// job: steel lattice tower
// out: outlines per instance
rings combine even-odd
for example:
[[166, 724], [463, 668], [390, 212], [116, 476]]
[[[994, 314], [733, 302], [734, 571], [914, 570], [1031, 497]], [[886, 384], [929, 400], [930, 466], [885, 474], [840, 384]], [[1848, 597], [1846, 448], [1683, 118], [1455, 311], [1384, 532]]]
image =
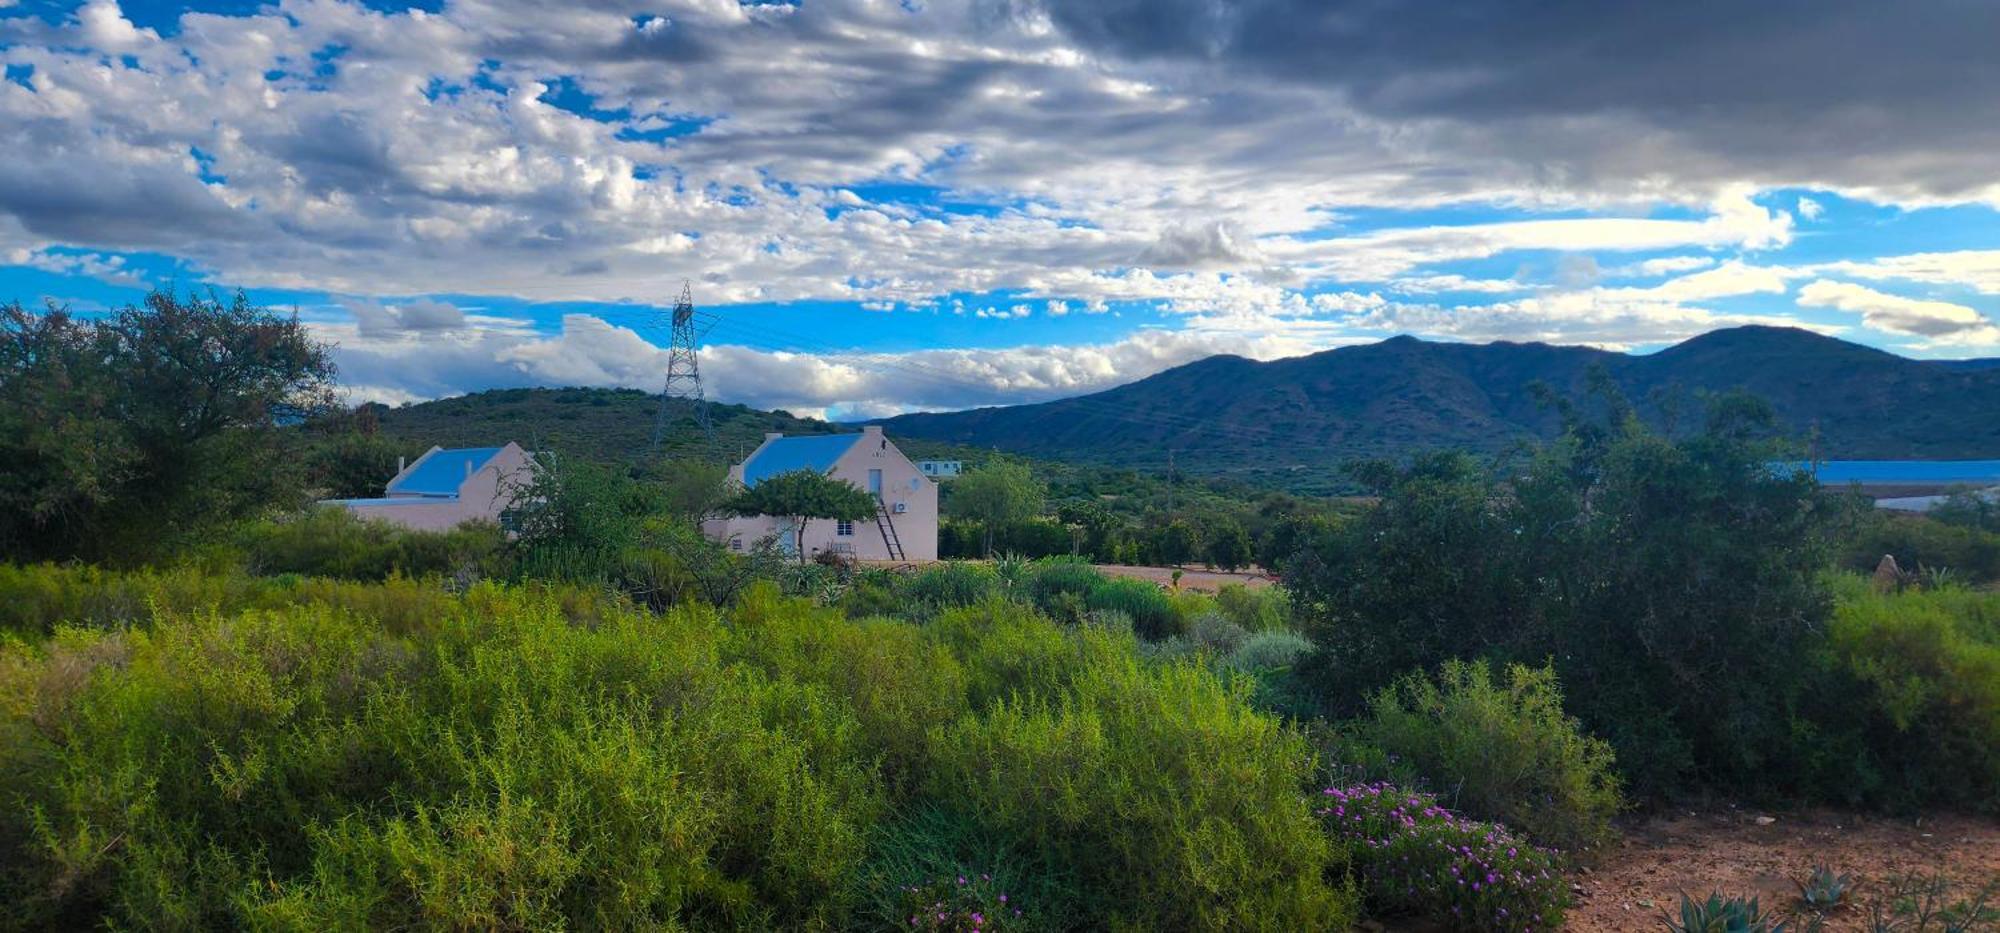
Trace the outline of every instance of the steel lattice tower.
[[656, 452], [665, 436], [676, 400], [686, 400], [692, 404], [695, 422], [702, 432], [705, 452], [714, 449], [714, 436], [709, 407], [704, 396], [699, 369], [697, 348], [698, 336], [690, 285], [684, 281], [683, 289], [671, 312], [672, 333], [669, 347], [668, 368], [660, 407], [652, 439], [652, 447]]

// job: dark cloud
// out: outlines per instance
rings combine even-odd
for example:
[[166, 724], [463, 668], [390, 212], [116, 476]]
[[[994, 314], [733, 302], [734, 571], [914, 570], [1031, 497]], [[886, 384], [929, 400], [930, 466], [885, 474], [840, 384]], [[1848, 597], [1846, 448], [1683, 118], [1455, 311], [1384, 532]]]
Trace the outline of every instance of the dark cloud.
[[1287, 0], [1046, 0], [1051, 19], [1072, 38], [1114, 58], [1192, 64], [1336, 92], [1351, 105], [1380, 118], [1443, 120], [1463, 125], [1465, 141], [1490, 143], [1498, 152], [1547, 160], [1555, 172], [1588, 175], [1742, 173], [1767, 180], [1917, 188], [1949, 197], [1992, 184], [1994, 144], [2000, 141], [2000, 4], [1926, 0], [1900, 3], [1848, 0], [1741, 3], [1728, 0], [1665, 3], [1556, 0], [1523, 3]]

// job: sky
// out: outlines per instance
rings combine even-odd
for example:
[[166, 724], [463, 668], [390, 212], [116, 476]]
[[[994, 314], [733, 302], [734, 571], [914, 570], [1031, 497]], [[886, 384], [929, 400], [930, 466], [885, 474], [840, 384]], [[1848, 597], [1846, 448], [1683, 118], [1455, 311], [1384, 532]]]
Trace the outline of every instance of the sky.
[[158, 288], [236, 290], [299, 315], [334, 351], [349, 399], [398, 403], [524, 385], [662, 386], [671, 302], [686, 281], [702, 314], [701, 368], [710, 398], [837, 418], [1034, 401], [1103, 389], [1217, 352], [1271, 359], [1404, 334], [1453, 341], [1547, 341], [1646, 352], [1719, 327], [1794, 325], [1920, 358], [2000, 356], [2000, 3], [1918, 0], [1438, 3], [1409, 0], [895, 0], [358, 3], [336, 0], [196, 4], [0, 0], [0, 299], [104, 314]]

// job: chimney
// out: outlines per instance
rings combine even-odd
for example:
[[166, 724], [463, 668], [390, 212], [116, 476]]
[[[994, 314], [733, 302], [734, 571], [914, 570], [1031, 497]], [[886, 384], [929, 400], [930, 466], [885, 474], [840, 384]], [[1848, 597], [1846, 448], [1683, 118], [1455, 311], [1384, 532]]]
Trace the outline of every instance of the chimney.
[[406, 457], [399, 454], [396, 475], [401, 475], [406, 469]]
[[767, 442], [783, 438], [784, 434], [781, 432], [765, 432], [764, 437]]

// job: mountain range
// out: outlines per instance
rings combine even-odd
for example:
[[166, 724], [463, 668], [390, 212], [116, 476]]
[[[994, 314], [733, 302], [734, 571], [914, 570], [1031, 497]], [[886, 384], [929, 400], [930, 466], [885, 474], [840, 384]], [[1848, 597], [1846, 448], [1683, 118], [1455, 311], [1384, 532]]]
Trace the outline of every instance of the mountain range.
[[1770, 400], [1783, 424], [1802, 436], [1816, 429], [1818, 454], [1829, 459], [2000, 459], [2000, 360], [1919, 361], [1800, 329], [1752, 326], [1715, 331], [1645, 355], [1537, 343], [1446, 344], [1405, 337], [1265, 362], [1225, 355], [1205, 358], [1107, 391], [1045, 403], [897, 416], [881, 421], [892, 435], [1005, 450], [1035, 456], [1143, 466], [1161, 466], [1171, 453], [1178, 468], [1255, 476], [1319, 470], [1347, 458], [1447, 447], [1495, 452], [1523, 439], [1552, 437], [1560, 425], [1531, 387], [1538, 382], [1573, 398], [1583, 397], [1592, 367], [1601, 367], [1650, 421], [1667, 426], [1676, 410], [1697, 418], [1701, 393], [1742, 389]]

